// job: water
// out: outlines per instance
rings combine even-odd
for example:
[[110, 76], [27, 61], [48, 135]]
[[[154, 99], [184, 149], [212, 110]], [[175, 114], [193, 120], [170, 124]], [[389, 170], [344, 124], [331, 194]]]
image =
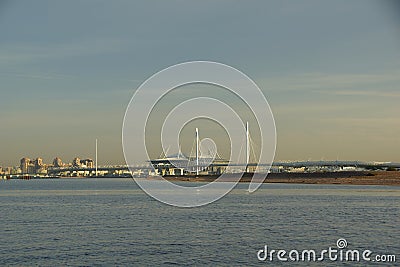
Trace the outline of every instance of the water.
[[[141, 191], [131, 179], [60, 179], [58, 180], [0, 181], [0, 265], [34, 266], [87, 266], [136, 265], [140, 266], [175, 265], [211, 265], [220, 266], [280, 265], [291, 266], [295, 263], [261, 262], [257, 260], [257, 251], [267, 245], [272, 249], [298, 250], [313, 249], [320, 251], [329, 247], [336, 247], [337, 238], [346, 238], [350, 249], [368, 249], [381, 254], [397, 254], [397, 265], [400, 260], [400, 188], [385, 186], [305, 185], [267, 184], [253, 194], [246, 193], [247, 184], [241, 184], [227, 196], [215, 203], [203, 207], [187, 209], [167, 206], [154, 200]], [[325, 262], [330, 265], [353, 266], [355, 263]], [[381, 263], [376, 266], [394, 266], [393, 262], [385, 265]], [[309, 262], [300, 265], [313, 265]], [[318, 267], [322, 263], [313, 263]], [[366, 266], [365, 261], [359, 266]]]

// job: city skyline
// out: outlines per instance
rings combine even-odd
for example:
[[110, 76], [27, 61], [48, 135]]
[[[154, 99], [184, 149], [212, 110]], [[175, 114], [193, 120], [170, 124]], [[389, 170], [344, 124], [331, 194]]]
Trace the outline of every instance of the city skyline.
[[[232, 173], [247, 170], [246, 172], [253, 171], [258, 168], [257, 172], [261, 173], [265, 172], [272, 173], [326, 173], [339, 172], [344, 173], [374, 171], [395, 171], [400, 169], [400, 163], [388, 162], [338, 161], [283, 161], [279, 162], [275, 161], [271, 164], [260, 162], [232, 162], [228, 160], [217, 158], [213, 159], [209, 157], [200, 156], [200, 161], [198, 166], [203, 166], [199, 169], [195, 169], [197, 155], [186, 158], [182, 154], [180, 155], [171, 155], [151, 160], [152, 168], [149, 161], [145, 164], [137, 164], [128, 166], [123, 164], [108, 166], [97, 165], [97, 159], [86, 158], [82, 159], [76, 156], [71, 162], [64, 162], [60, 157], [55, 157], [51, 163], [47, 163], [40, 157], [33, 159], [27, 157], [21, 158], [19, 166], [0, 166], [0, 178], [5, 179], [13, 179], [18, 178], [22, 179], [39, 178], [93, 177], [129, 177], [142, 178], [151, 177], [157, 174], [160, 175], [188, 175], [201, 172], [201, 176], [206, 173], [219, 174], [223, 172]], [[229, 170], [225, 169], [230, 165]]]
[[178, 1], [161, 2], [149, 1], [139, 3], [123, 2], [116, 4], [99, 1], [71, 1], [65, 2], [43, 1], [32, 2], [7, 1], [0, 3], [0, 29], [2, 36], [0, 43], [0, 109], [1, 141], [0, 166], [17, 166], [22, 157], [41, 158], [48, 163], [56, 156], [69, 160], [79, 155], [83, 158], [95, 158], [95, 138], [99, 139], [99, 165], [125, 164], [121, 142], [122, 121], [126, 107], [136, 88], [150, 76], [168, 66], [191, 60], [211, 60], [231, 65], [249, 75], [259, 86], [268, 100], [274, 114], [277, 128], [277, 147], [275, 160], [347, 160], [400, 162], [400, 106], [400, 36], [398, 30], [400, 22], [396, 4], [392, 1], [337, 1], [333, 2], [305, 1], [294, 3], [283, 1], [256, 1], [251, 4], [224, 1], [197, 3], [189, 3]]

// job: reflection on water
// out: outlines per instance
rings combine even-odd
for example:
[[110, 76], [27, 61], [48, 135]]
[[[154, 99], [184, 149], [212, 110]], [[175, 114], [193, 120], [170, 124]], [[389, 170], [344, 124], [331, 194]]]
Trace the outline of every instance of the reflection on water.
[[250, 194], [246, 191], [248, 184], [240, 184], [228, 195], [215, 203], [203, 207], [187, 209], [171, 207], [156, 201], [141, 191], [131, 179], [63, 179], [57, 180], [33, 180], [27, 181], [13, 180], [0, 182], [0, 230], [0, 265], [43, 265], [47, 266], [66, 265], [152, 265], [156, 264], [213, 265], [258, 265], [256, 253], [265, 245], [281, 249], [320, 249], [335, 245], [337, 238], [346, 238], [350, 247], [365, 248], [382, 253], [393, 253], [399, 255], [400, 191], [398, 187], [380, 186], [312, 185], [266, 184], [255, 193]]

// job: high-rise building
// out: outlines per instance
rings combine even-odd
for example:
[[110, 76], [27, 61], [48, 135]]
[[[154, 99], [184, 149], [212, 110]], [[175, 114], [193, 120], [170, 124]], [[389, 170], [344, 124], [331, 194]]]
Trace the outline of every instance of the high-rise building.
[[35, 171], [33, 171], [37, 174], [43, 174], [47, 173], [47, 169], [45, 164], [43, 163], [43, 159], [39, 157], [35, 159], [34, 164]]
[[20, 161], [20, 167], [23, 174], [28, 173], [28, 169], [31, 161], [30, 160], [29, 158], [22, 158]]
[[34, 164], [35, 164], [35, 168], [38, 169], [42, 168], [44, 166], [43, 161], [43, 159], [38, 157], [37, 159], [36, 157]]
[[56, 167], [62, 167], [63, 165], [62, 160], [58, 157], [56, 157], [53, 161], [53, 166]]
[[92, 159], [85, 159], [80, 161], [82, 167], [91, 168], [95, 167], [94, 166], [94, 163]]
[[31, 174], [35, 173], [35, 165], [30, 159], [25, 157], [20, 160], [20, 164], [21, 172], [24, 174]]
[[81, 162], [80, 158], [76, 157], [77, 158], [74, 158], [72, 163], [73, 167], [81, 167]]

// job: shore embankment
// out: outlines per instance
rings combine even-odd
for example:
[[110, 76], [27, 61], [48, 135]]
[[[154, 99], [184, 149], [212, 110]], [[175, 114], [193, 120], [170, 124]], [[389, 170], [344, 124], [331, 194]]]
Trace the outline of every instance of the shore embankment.
[[[264, 181], [264, 183], [282, 183], [305, 184], [331, 184], [364, 185], [383, 185], [400, 186], [400, 171], [343, 171], [341, 172], [325, 172], [317, 173], [319, 172], [309, 173], [270, 173]], [[200, 176], [170, 176], [164, 177], [168, 180], [175, 181], [207, 182], [215, 181], [219, 176]], [[250, 174], [246, 173], [240, 180], [240, 182], [250, 182], [254, 174]], [[235, 181], [234, 177], [227, 176], [223, 179], [219, 179], [219, 181], [226, 182], [230, 182]]]

